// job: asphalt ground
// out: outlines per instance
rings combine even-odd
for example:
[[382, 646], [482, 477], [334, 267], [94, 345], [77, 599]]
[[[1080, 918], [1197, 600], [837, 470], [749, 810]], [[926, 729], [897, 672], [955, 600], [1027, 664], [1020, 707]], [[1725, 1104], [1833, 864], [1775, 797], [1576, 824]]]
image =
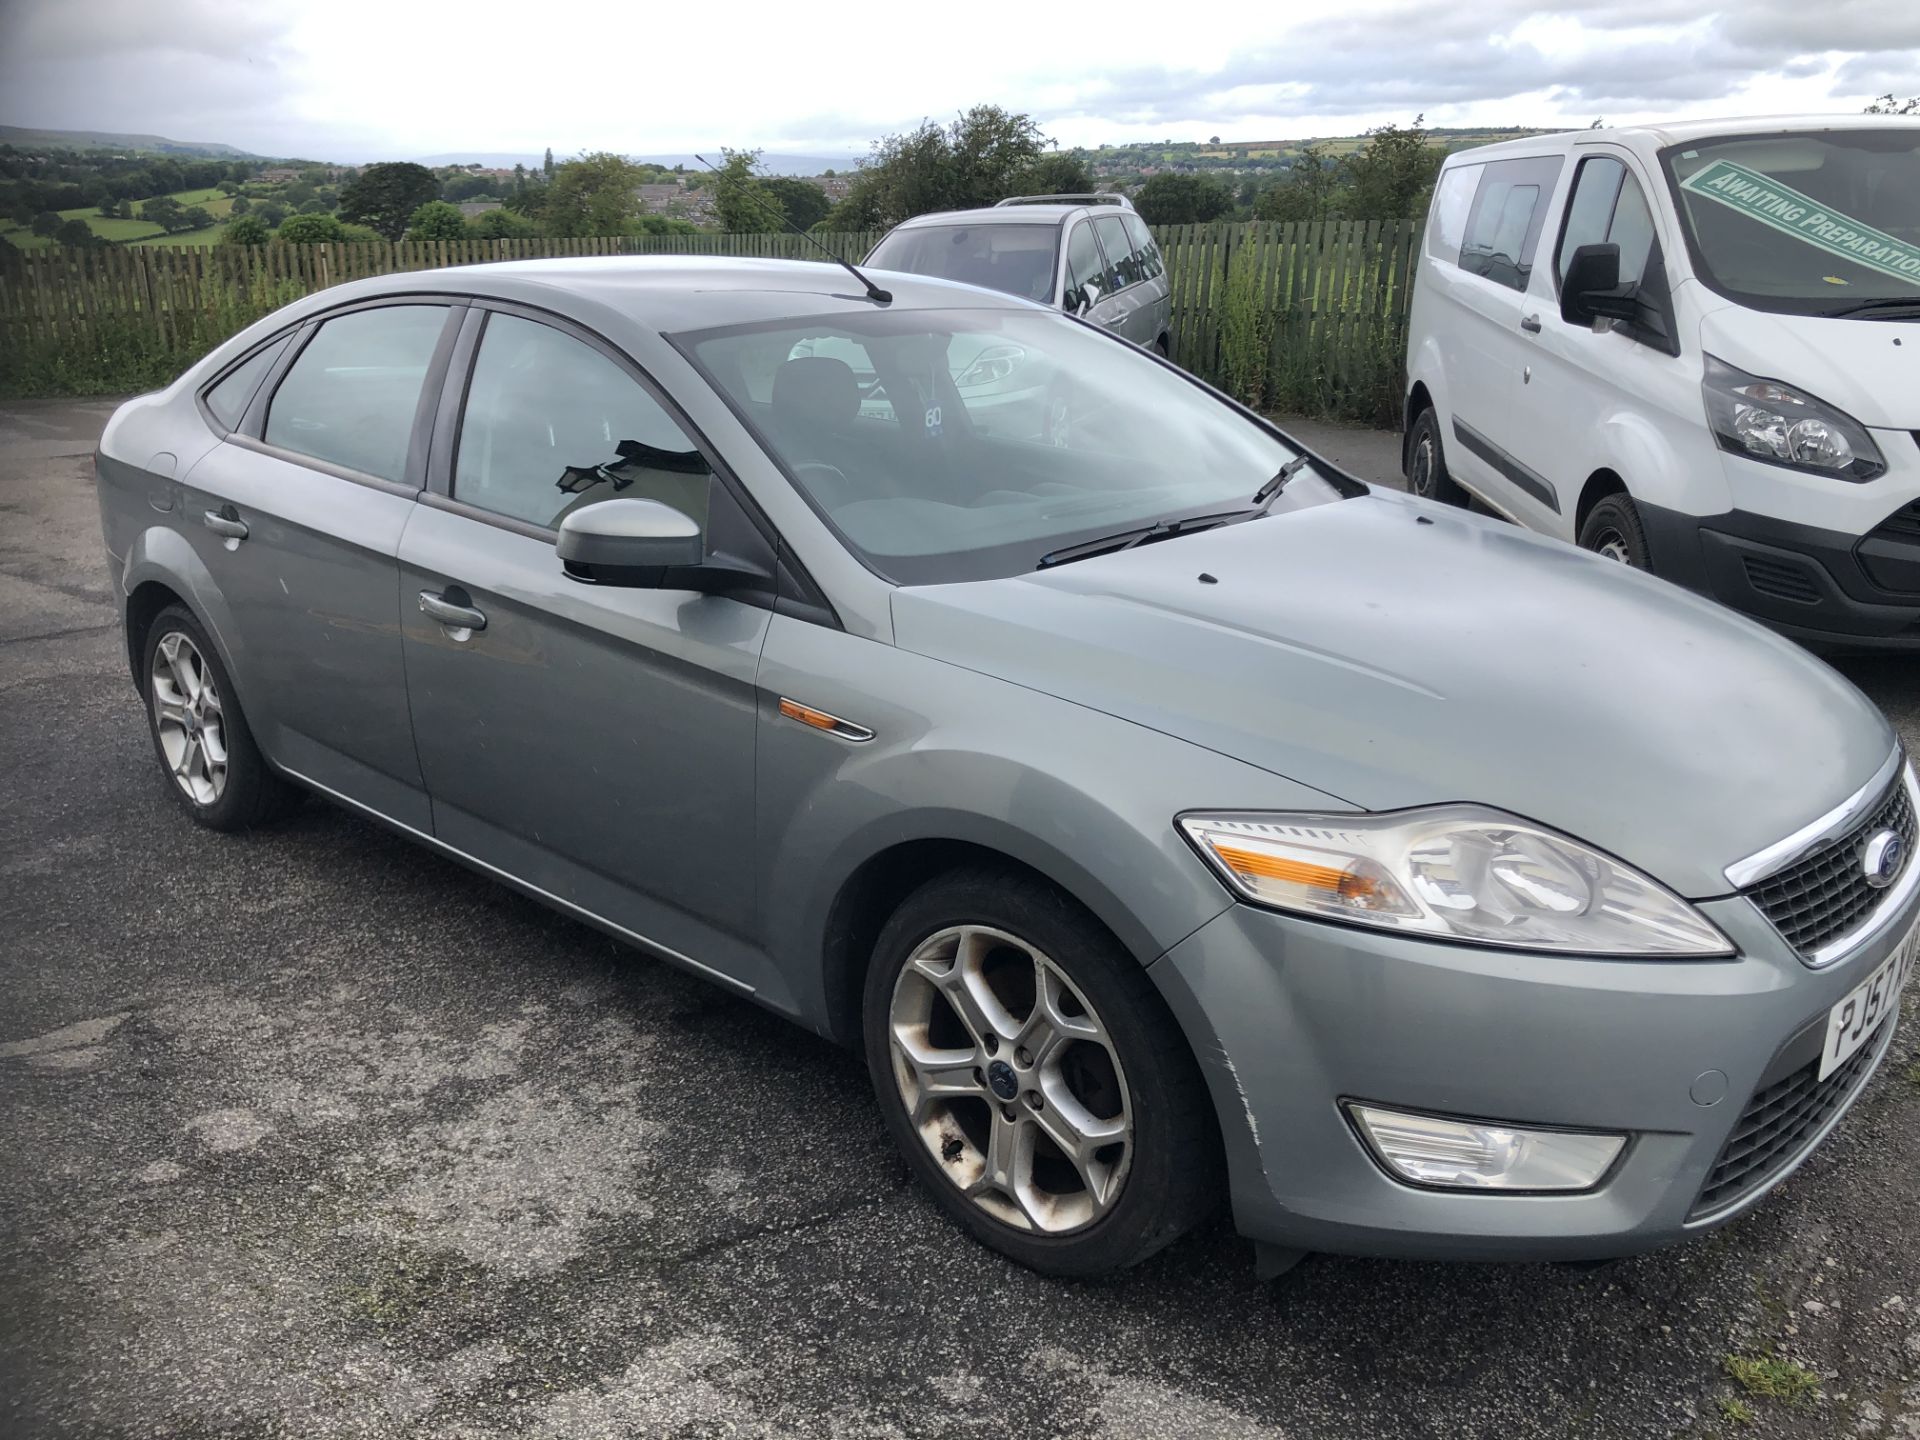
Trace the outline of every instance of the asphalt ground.
[[[268, 831], [237, 839], [197, 830], [162, 788], [115, 625], [86, 458], [110, 404], [0, 406], [0, 1436], [249, 1437], [1027, 1436], [1144, 1437], [1920, 1436], [1920, 1241], [1914, 1226], [1920, 1091], [1912, 1023], [1837, 1137], [1760, 1211], [1709, 1238], [1600, 1269], [1393, 1263], [1317, 1257], [1268, 1285], [1223, 1220], [1117, 1281], [1060, 1284], [1006, 1265], [945, 1224], [890, 1151], [857, 1058], [316, 800]], [[1920, 660], [1845, 664], [1914, 742]], [[1301, 427], [1355, 469], [1392, 472], [1392, 437]], [[1790, 1361], [1818, 1387], [1793, 1402], [1754, 1391], [1794, 1387], [1793, 1369], [1728, 1373], [1739, 1358]]]

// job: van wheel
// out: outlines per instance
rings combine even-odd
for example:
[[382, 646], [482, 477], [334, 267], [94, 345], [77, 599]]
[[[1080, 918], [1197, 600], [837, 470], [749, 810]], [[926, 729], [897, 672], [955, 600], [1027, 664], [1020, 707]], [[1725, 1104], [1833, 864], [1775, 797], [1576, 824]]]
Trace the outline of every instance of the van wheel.
[[960, 871], [932, 881], [905, 901], [880, 934], [864, 990], [863, 1025], [867, 1064], [885, 1122], [912, 1170], [946, 1213], [985, 1244], [1027, 1267], [1054, 1275], [1093, 1276], [1136, 1264], [1189, 1230], [1219, 1200], [1217, 1137], [1204, 1083], [1183, 1035], [1143, 969], [1095, 919], [1055, 888], [1029, 875], [985, 868]]
[[1621, 493], [1607, 496], [1596, 504], [1581, 527], [1578, 537], [1580, 547], [1640, 570], [1651, 569], [1650, 552], [1637, 508], [1629, 495]]
[[1447, 469], [1437, 416], [1429, 407], [1417, 417], [1408, 438], [1405, 475], [1409, 492], [1421, 498], [1465, 508], [1470, 502], [1469, 494], [1451, 478]]

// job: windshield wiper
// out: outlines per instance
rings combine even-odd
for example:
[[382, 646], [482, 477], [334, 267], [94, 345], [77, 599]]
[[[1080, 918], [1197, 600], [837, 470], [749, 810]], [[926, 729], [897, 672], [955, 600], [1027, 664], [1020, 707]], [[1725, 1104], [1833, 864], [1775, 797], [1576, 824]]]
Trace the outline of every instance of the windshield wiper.
[[1311, 463], [1311, 456], [1303, 451], [1288, 462], [1256, 491], [1249, 501], [1257, 513], [1262, 513], [1282, 494], [1294, 475]]
[[1057, 549], [1042, 555], [1034, 568], [1042, 569], [1101, 554], [1114, 553], [1142, 544], [1173, 538], [1248, 517], [1248, 511], [1236, 510], [1155, 523]]
[[1886, 297], [1861, 301], [1843, 308], [1824, 312], [1828, 318], [1839, 318], [1882, 311], [1905, 311], [1920, 315], [1920, 296], [1904, 297]]

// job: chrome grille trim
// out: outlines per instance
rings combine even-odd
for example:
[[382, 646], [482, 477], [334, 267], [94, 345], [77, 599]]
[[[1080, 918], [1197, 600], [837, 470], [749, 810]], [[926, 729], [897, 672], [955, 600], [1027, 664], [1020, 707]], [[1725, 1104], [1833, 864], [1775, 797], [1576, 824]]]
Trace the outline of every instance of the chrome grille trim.
[[1740, 891], [1793, 865], [1846, 833], [1885, 797], [1905, 757], [1898, 745], [1873, 777], [1856, 793], [1834, 809], [1781, 840], [1725, 868], [1727, 882]]

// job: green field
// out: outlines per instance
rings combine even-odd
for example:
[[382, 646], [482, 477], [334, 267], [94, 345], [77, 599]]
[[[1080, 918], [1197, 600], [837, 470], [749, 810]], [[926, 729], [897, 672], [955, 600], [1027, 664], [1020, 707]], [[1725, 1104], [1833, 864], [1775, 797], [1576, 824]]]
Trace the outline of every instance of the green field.
[[[107, 218], [99, 215], [95, 207], [82, 207], [58, 212], [63, 220], [77, 218], [85, 220], [96, 235], [113, 243], [154, 243], [174, 245], [201, 245], [213, 243], [218, 237], [218, 226], [169, 236], [160, 231], [158, 226], [140, 219]], [[233, 200], [212, 187], [173, 193], [172, 197], [186, 207], [201, 206], [222, 223], [230, 214]], [[34, 234], [29, 227], [0, 228], [0, 235], [20, 249], [40, 248], [54, 244], [51, 239]], [[145, 202], [135, 202], [136, 209]]]

